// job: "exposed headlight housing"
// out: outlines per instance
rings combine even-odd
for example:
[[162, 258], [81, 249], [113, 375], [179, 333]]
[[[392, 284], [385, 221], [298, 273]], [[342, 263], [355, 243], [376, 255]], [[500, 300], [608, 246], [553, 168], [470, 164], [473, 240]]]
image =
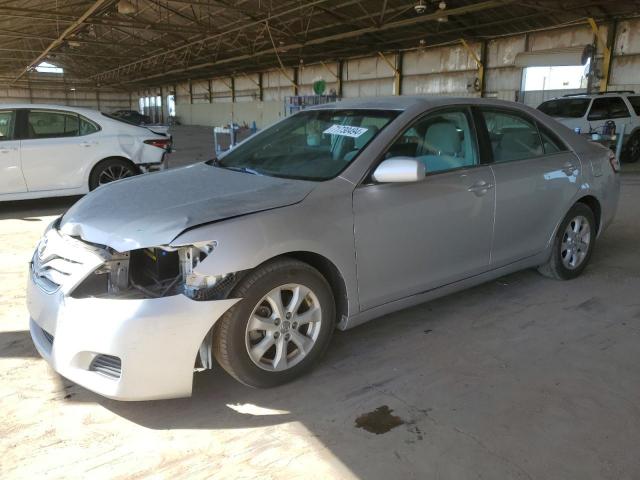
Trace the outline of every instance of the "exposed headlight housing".
[[178, 247], [164, 246], [134, 250], [126, 253], [111, 252], [109, 258], [88, 277], [71, 295], [77, 298], [91, 297], [114, 298], [157, 298], [179, 294], [183, 294], [195, 300], [209, 300], [222, 298], [234, 284], [235, 274], [213, 276], [201, 274], [195, 271], [197, 265], [215, 250], [217, 243], [213, 241]]

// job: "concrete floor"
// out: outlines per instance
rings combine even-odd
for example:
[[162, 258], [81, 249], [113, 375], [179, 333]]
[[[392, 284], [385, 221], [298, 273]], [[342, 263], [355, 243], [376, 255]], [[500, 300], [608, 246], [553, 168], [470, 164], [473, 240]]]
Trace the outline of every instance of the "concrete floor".
[[[337, 332], [323, 362], [312, 374], [289, 385], [269, 390], [252, 390], [237, 383], [220, 370], [196, 375], [193, 398], [158, 402], [124, 403], [106, 400], [58, 376], [39, 357], [30, 340], [24, 298], [27, 262], [46, 223], [69, 207], [75, 199], [29, 201], [0, 205], [0, 456], [0, 478], [197, 478], [528, 479], [640, 479], [640, 298], [640, 175], [623, 176], [623, 192], [617, 221], [599, 241], [591, 264], [580, 279], [569, 282], [551, 281], [530, 270], [371, 322], [348, 332]], [[404, 423], [380, 435], [355, 427], [358, 416], [387, 405]], [[196, 139], [207, 141], [207, 132], [188, 128], [177, 140], [173, 165], [184, 163], [193, 153], [207, 154], [195, 151]]]

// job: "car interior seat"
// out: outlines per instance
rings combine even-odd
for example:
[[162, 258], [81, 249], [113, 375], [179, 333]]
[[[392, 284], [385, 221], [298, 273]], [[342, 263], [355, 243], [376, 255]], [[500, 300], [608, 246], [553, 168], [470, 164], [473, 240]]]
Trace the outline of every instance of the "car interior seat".
[[469, 164], [471, 159], [465, 159], [462, 149], [462, 141], [460, 133], [454, 123], [447, 121], [438, 121], [428, 126], [422, 147], [423, 155], [417, 156], [418, 160], [422, 161], [425, 165], [427, 173], [435, 171], [440, 171], [455, 168]]
[[536, 157], [542, 155], [542, 146], [537, 133], [527, 128], [506, 128], [501, 130], [501, 138], [495, 149], [495, 156], [494, 161], [499, 162]]

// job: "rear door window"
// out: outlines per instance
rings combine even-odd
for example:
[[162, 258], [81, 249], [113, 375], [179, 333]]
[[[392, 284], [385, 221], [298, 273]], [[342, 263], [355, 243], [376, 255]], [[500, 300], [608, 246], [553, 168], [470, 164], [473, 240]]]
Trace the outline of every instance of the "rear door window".
[[544, 113], [552, 117], [565, 118], [581, 118], [585, 115], [591, 101], [589, 98], [565, 98], [546, 101], [537, 108]]
[[70, 137], [77, 136], [79, 132], [79, 118], [77, 114], [64, 112], [44, 110], [30, 110], [28, 113], [28, 120], [27, 124], [28, 132], [28, 138], [32, 139]]
[[543, 144], [536, 124], [519, 113], [502, 110], [483, 109], [480, 110], [484, 118], [492, 148], [494, 162], [499, 163], [537, 157], [544, 154]]
[[626, 118], [630, 116], [630, 113], [625, 103], [621, 97], [604, 97], [594, 99], [593, 103], [588, 116], [588, 120], [605, 120], [619, 118]]
[[15, 112], [10, 110], [6, 110], [4, 111], [0, 111], [0, 141], [13, 139]]

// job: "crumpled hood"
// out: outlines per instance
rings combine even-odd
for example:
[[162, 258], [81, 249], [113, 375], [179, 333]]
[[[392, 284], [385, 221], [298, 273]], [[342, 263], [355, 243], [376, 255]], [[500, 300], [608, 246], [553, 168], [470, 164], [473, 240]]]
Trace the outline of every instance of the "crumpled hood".
[[168, 244], [187, 228], [250, 213], [294, 204], [304, 199], [315, 186], [314, 182], [291, 180], [232, 171], [200, 163], [188, 167], [146, 175], [142, 175], [105, 185], [87, 195], [72, 206], [62, 218], [59, 227], [63, 233], [80, 237], [86, 241], [109, 246], [120, 252], [141, 248]]

